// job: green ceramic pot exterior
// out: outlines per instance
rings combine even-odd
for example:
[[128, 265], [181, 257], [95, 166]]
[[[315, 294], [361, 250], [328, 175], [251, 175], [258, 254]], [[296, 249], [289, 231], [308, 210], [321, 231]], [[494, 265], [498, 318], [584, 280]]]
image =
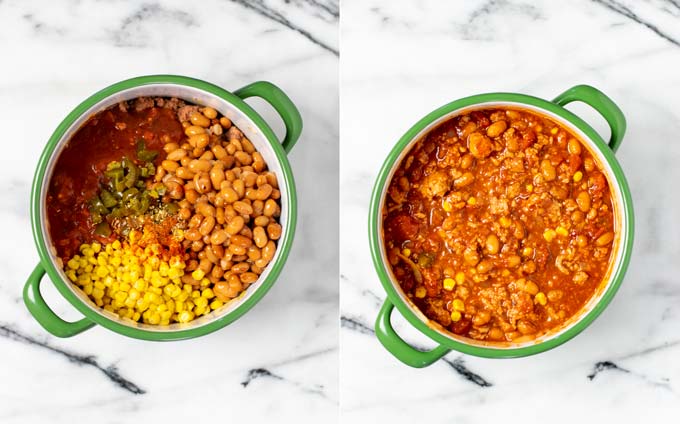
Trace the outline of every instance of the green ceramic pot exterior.
[[[629, 262], [633, 244], [634, 222], [631, 194], [624, 174], [614, 155], [622, 140], [626, 129], [625, 119], [620, 109], [600, 91], [590, 86], [581, 85], [569, 89], [551, 102], [527, 95], [511, 93], [493, 93], [471, 96], [450, 103], [430, 113], [409, 129], [393, 148], [381, 169], [374, 187], [369, 211], [369, 239], [374, 265], [387, 295], [386, 301], [378, 314], [375, 326], [376, 335], [385, 348], [401, 361], [413, 367], [424, 367], [432, 364], [452, 350], [481, 357], [496, 358], [524, 357], [546, 351], [568, 341], [586, 328], [608, 305], [620, 286]], [[463, 111], [495, 105], [524, 108], [550, 117], [580, 133], [598, 158], [609, 168], [608, 176], [614, 192], [618, 193], [620, 228], [618, 253], [606, 288], [592, 300], [590, 309], [563, 330], [538, 342], [514, 346], [502, 346], [484, 345], [467, 341], [434, 329], [426, 323], [427, 319], [406, 299], [385, 262], [381, 234], [381, 211], [386, 187], [393, 171], [413, 143], [435, 125]], [[390, 320], [394, 307], [416, 328], [439, 344], [435, 349], [426, 352], [416, 349], [399, 337], [392, 327]], [[588, 124], [562, 106], [575, 101], [583, 102], [591, 106], [603, 116], [611, 128], [611, 139], [607, 142]]]
[[[29, 277], [24, 288], [23, 297], [28, 310], [45, 329], [56, 336], [69, 337], [85, 331], [97, 324], [113, 331], [133, 338], [158, 341], [193, 338], [213, 332], [233, 322], [253, 307], [273, 285], [286, 261], [292, 245], [297, 219], [297, 202], [294, 179], [286, 153], [292, 149], [301, 134], [302, 120], [299, 111], [282, 90], [268, 82], [256, 82], [232, 93], [212, 84], [188, 77], [169, 75], [156, 75], [139, 77], [119, 82], [96, 93], [75, 108], [59, 125], [45, 147], [36, 169], [31, 194], [31, 216], [33, 235], [41, 261]], [[95, 105], [120, 97], [125, 91], [144, 89], [157, 90], [155, 95], [171, 95], [165, 87], [201, 93], [201, 97], [229, 105], [231, 111], [250, 123], [250, 130], [258, 133], [274, 161], [279, 172], [279, 183], [282, 189], [282, 203], [287, 207], [285, 219], [281, 223], [285, 233], [278, 243], [276, 256], [265, 271], [266, 276], [251, 287], [253, 291], [226, 314], [202, 317], [206, 319], [200, 325], [176, 324], [166, 327], [137, 325], [118, 319], [87, 300], [65, 277], [55, 264], [55, 259], [48, 243], [43, 215], [44, 209], [44, 190], [49, 165], [55, 160], [55, 149], [63, 144], [67, 133], [74, 130], [74, 124], [83, 118]], [[40, 285], [46, 273], [57, 289], [85, 318], [75, 322], [68, 322], [55, 315], [40, 295]], [[286, 127], [286, 135], [281, 143], [265, 120], [242, 99], [254, 96], [260, 97], [271, 104], [280, 115]]]

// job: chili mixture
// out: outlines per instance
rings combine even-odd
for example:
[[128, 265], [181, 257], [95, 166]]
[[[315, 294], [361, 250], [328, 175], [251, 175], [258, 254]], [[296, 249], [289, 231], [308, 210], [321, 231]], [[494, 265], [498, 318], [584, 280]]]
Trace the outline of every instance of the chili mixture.
[[280, 214], [280, 193], [276, 175], [269, 170], [262, 156], [240, 130], [213, 108], [189, 104], [179, 99], [140, 97], [117, 105], [94, 115], [75, 133], [57, 159], [48, 189], [46, 207], [50, 235], [67, 277], [97, 305], [126, 319], [156, 325], [187, 322], [220, 308], [256, 281], [274, 256], [282, 228], [278, 221]]
[[389, 185], [383, 212], [384, 243], [393, 273], [403, 290], [426, 316], [454, 334], [482, 341], [525, 341], [557, 328], [578, 313], [598, 289], [608, 270], [614, 236], [614, 219], [610, 189], [604, 173], [585, 146], [569, 131], [550, 119], [524, 110], [508, 109], [485, 109], [462, 114], [442, 123], [417, 142], [399, 165]]

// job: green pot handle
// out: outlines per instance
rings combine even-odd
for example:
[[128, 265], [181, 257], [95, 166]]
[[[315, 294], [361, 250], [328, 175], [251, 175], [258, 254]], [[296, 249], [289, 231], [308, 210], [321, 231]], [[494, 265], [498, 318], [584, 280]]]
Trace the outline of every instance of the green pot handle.
[[395, 305], [387, 298], [377, 316], [375, 327], [376, 336], [383, 346], [394, 356], [402, 362], [412, 367], [419, 368], [427, 367], [440, 359], [448, 353], [450, 349], [441, 345], [429, 351], [420, 351], [411, 346], [398, 336], [391, 324], [391, 315]]
[[569, 89], [555, 98], [553, 102], [561, 106], [564, 106], [575, 101], [580, 101], [589, 105], [602, 115], [607, 122], [611, 130], [611, 137], [608, 145], [613, 152], [616, 152], [622, 142], [626, 129], [626, 120], [621, 110], [612, 100], [599, 90], [591, 86], [585, 85], [578, 85]]
[[64, 338], [73, 336], [87, 330], [95, 325], [95, 323], [86, 318], [73, 322], [66, 321], [57, 316], [49, 307], [44, 300], [40, 292], [40, 285], [46, 271], [43, 266], [39, 263], [29, 277], [24, 287], [23, 296], [24, 301], [29, 311], [33, 316], [47, 331], [56, 336]]
[[284, 150], [289, 153], [297, 141], [302, 131], [302, 119], [299, 111], [295, 105], [287, 95], [278, 87], [270, 82], [263, 81], [259, 81], [243, 87], [235, 91], [234, 94], [243, 99], [251, 97], [259, 97], [270, 103], [273, 108], [279, 113], [286, 127], [286, 134], [282, 143]]

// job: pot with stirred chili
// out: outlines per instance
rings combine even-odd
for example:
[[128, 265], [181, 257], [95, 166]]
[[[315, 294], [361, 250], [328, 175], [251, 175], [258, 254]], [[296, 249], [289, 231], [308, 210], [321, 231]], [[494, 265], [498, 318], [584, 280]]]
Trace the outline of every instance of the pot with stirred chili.
[[472, 339], [491, 342], [530, 340], [556, 329], [578, 313], [598, 290], [608, 270], [614, 237], [614, 217], [608, 181], [598, 163], [574, 134], [547, 117], [514, 108], [473, 110], [445, 121], [419, 140], [401, 162], [390, 183], [383, 210], [384, 238], [389, 264], [403, 291], [426, 316], [451, 332]]

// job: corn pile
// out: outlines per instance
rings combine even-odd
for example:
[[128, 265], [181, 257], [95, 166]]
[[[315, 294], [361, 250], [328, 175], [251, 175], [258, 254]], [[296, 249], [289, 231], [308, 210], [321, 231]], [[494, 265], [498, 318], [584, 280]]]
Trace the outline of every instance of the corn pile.
[[155, 325], [167, 325], [174, 322], [185, 323], [221, 307], [223, 302], [218, 300], [210, 287], [210, 283], [201, 270], [194, 271], [191, 276], [200, 282], [199, 286], [183, 284], [181, 279], [184, 274], [185, 262], [178, 256], [173, 256], [166, 260], [160, 255], [161, 247], [158, 243], [144, 247], [134, 244], [135, 237], [130, 237], [131, 243], [116, 241], [105, 246], [95, 242], [91, 244], [82, 244], [79, 249], [81, 255], [74, 255], [67, 263], [65, 269], [67, 277], [84, 291], [96, 305], [123, 318]]

